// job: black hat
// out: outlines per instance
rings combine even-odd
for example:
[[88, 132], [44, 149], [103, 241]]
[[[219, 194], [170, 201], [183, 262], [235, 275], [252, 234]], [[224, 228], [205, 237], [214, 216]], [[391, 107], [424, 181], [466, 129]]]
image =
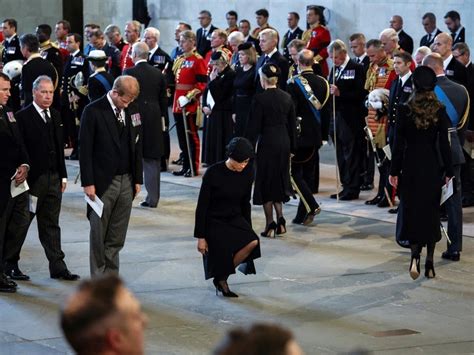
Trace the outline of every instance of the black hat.
[[217, 51], [212, 53], [211, 56], [210, 60], [211, 64], [213, 64], [219, 61], [220, 61], [228, 63], [228, 58], [226, 54], [222, 51], [220, 50]]
[[419, 66], [414, 70], [413, 75], [413, 81], [415, 88], [419, 91], [433, 91], [435, 87], [437, 80], [435, 72], [430, 68], [426, 66]]
[[253, 148], [249, 140], [245, 138], [241, 137], [234, 137], [228, 144], [226, 148], [228, 157], [229, 157], [238, 162], [242, 162], [248, 159], [255, 157], [255, 153]]
[[279, 77], [280, 73], [281, 73], [280, 69], [277, 65], [270, 63], [268, 63], [261, 67], [261, 72], [268, 78], [275, 77]]
[[245, 50], [249, 49], [253, 47], [252, 43], [248, 42], [247, 42], [240, 44], [238, 47], [238, 51]]

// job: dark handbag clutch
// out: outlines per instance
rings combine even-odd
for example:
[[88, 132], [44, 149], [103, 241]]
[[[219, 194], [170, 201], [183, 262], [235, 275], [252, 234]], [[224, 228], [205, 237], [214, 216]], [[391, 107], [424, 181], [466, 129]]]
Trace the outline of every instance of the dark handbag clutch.
[[214, 277], [214, 276], [209, 264], [209, 257], [207, 253], [203, 255], [203, 265], [205, 277], [206, 280]]

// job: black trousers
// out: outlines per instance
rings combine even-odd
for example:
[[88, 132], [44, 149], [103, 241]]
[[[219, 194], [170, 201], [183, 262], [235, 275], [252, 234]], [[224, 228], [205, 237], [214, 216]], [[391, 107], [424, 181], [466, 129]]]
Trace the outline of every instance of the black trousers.
[[[186, 116], [187, 120], [188, 132], [185, 132], [185, 128], [183, 119], [183, 115], [180, 113], [174, 113], [174, 116], [176, 124], [179, 147], [183, 153], [183, 169], [190, 169], [190, 161], [192, 162], [194, 169], [195, 174], [197, 175], [199, 171], [200, 151], [200, 143], [197, 126], [196, 125], [196, 113], [190, 113]], [[186, 137], [186, 133], [188, 135], [189, 147], [189, 151], [192, 157], [189, 157], [187, 144]]]

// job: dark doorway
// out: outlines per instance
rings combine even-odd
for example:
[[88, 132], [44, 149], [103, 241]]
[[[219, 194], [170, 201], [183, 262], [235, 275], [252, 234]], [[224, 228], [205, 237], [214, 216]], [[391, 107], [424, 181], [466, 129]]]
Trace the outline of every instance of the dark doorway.
[[72, 33], [77, 33], [83, 36], [83, 0], [62, 0], [63, 10], [63, 19], [64, 19], [70, 22], [71, 26]]

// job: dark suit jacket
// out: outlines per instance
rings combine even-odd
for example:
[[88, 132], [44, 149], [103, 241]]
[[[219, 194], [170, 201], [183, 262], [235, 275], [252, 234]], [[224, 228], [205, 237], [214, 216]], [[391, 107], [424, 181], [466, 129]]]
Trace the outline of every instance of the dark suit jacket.
[[[462, 85], [458, 84], [451, 80], [446, 76], [441, 76], [437, 78], [437, 85], [443, 90], [445, 94], [449, 99], [456, 110], [460, 119], [465, 115], [467, 109], [468, 97], [466, 90]], [[460, 135], [463, 132], [454, 132], [450, 134], [452, 158], [453, 165], [463, 164], [465, 161], [463, 153], [462, 144], [460, 139]]]
[[[81, 150], [80, 157], [80, 167], [82, 186], [95, 185], [96, 193], [100, 198], [109, 186], [118, 168], [119, 164], [120, 144], [115, 115], [106, 95], [102, 98], [91, 103], [85, 107], [81, 120], [80, 133]], [[133, 126], [130, 115], [133, 111], [125, 109], [125, 120], [127, 125], [130, 125], [130, 145], [132, 184], [143, 184], [142, 156], [142, 130], [141, 125]], [[132, 187], [135, 192], [134, 186]]]
[[164, 76], [159, 69], [155, 68], [146, 62], [141, 62], [131, 68], [125, 70], [124, 74], [133, 76], [138, 80], [140, 87], [140, 93], [136, 101], [140, 113], [142, 118], [143, 130], [143, 157], [151, 159], [160, 159], [163, 154], [163, 124], [162, 117], [168, 122], [168, 117], [166, 87], [166, 82]]
[[406, 103], [413, 91], [413, 86], [412, 77], [411, 75], [400, 89], [399, 82], [399, 77], [396, 78], [390, 88], [389, 101], [388, 111], [389, 135], [389, 142], [392, 146], [393, 142], [393, 136], [395, 133], [395, 125], [398, 112], [398, 109], [401, 104]]
[[461, 63], [458, 61], [453, 57], [449, 63], [446, 68], [445, 73], [448, 79], [452, 80], [466, 87], [468, 86], [468, 75], [466, 67]]
[[[288, 61], [281, 53], [277, 51], [270, 58], [267, 63], [272, 63], [278, 66], [281, 72], [278, 81], [278, 87], [282, 89], [282, 90], [286, 90], [286, 83], [288, 79], [289, 65]], [[265, 55], [263, 53], [259, 58], [257, 62], [256, 69], [256, 92], [262, 92], [263, 88], [261, 87], [258, 72], [259, 68], [262, 67], [265, 59]]]
[[402, 49], [410, 54], [412, 54], [414, 45], [412, 37], [410, 36], [402, 29], [398, 35], [399, 37], [399, 44]]
[[429, 47], [433, 44], [435, 37], [439, 34], [443, 32], [438, 29], [436, 30], [436, 34], [433, 38], [432, 36], [428, 42], [428, 40], [429, 34], [424, 35], [421, 39], [420, 42], [420, 47], [423, 46]]
[[474, 102], [473, 104], [474, 98], [474, 65], [472, 62], [466, 67], [468, 80], [468, 85], [467, 90], [468, 88], [469, 96], [471, 101], [470, 108], [470, 113], [469, 126], [468, 124], [469, 130], [474, 130]]
[[455, 45], [457, 43], [464, 43], [465, 41], [465, 28], [463, 27], [460, 32], [458, 36], [455, 38], [453, 38], [453, 45]]
[[16, 169], [22, 164], [29, 164], [29, 158], [19, 130], [16, 121], [8, 116], [13, 117], [13, 113], [9, 108], [4, 106], [2, 110], [0, 107], [0, 217], [1, 217], [8, 202], [11, 197], [10, 190], [11, 178], [15, 173]]
[[[28, 176], [28, 184], [33, 185], [40, 176], [49, 171], [49, 152], [47, 147], [48, 137], [48, 132], [45, 128], [46, 124], [41, 116], [31, 103], [23, 109], [16, 113], [19, 128], [30, 160], [30, 170]], [[60, 113], [54, 109], [50, 107], [50, 114], [54, 128], [58, 173], [60, 178], [67, 178], [67, 175], [64, 156], [63, 124], [61, 118]]]
[[[341, 116], [351, 128], [353, 132], [362, 135], [363, 133], [362, 129], [364, 125], [364, 107], [363, 103], [367, 93], [364, 88], [365, 80], [366, 80], [363, 66], [351, 59], [343, 70], [336, 79], [335, 85], [337, 86], [340, 92], [340, 96], [335, 97], [336, 111], [340, 112]], [[334, 66], [331, 70], [328, 82], [332, 85], [334, 72]]]
[[53, 104], [55, 107], [58, 106], [59, 95], [59, 91], [58, 76], [57, 72], [53, 65], [48, 61], [40, 57], [38, 57], [33, 59], [24, 65], [22, 69], [21, 79], [22, 95], [24, 102], [23, 107], [28, 106], [33, 100], [32, 89], [33, 83], [39, 75], [47, 75], [52, 79], [55, 89], [54, 99]]
[[211, 26], [209, 30], [206, 34], [205, 39], [203, 36], [203, 29], [201, 28], [198, 29], [196, 35], [196, 48], [199, 54], [203, 57], [205, 57], [206, 53], [211, 49], [211, 45], [210, 38], [212, 32], [218, 28], [211, 24]]
[[291, 59], [287, 46], [292, 40], [297, 39], [301, 39], [303, 32], [303, 30], [298, 27], [291, 34], [290, 30], [288, 30], [283, 37], [282, 46], [283, 54], [287, 59], [289, 62]]

